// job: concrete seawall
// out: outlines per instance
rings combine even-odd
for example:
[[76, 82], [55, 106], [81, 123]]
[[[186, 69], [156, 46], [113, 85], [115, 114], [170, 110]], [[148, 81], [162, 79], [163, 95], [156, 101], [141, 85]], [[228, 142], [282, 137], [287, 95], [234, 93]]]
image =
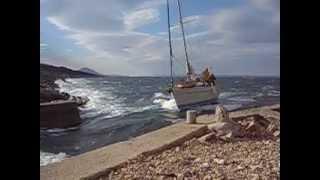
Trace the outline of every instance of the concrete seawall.
[[[187, 124], [184, 122], [179, 123], [148, 133], [130, 140], [106, 146], [83, 154], [66, 159], [61, 162], [50, 164], [40, 168], [40, 178], [44, 180], [59, 179], [59, 180], [92, 179], [96, 179], [107, 174], [114, 169], [123, 165], [129, 160], [133, 159], [142, 154], [147, 155], [163, 151], [164, 150], [181, 144], [190, 139], [204, 135], [208, 132], [208, 124], [212, 123], [213, 114], [208, 115], [204, 115], [197, 117], [198, 124]], [[271, 106], [238, 111], [230, 113], [230, 118], [237, 118], [249, 116], [256, 114], [264, 116], [279, 116], [279, 112], [274, 111], [281, 108], [279, 104], [274, 106]]]
[[75, 126], [81, 123], [81, 121], [80, 117], [77, 103], [73, 101], [58, 101], [56, 102], [44, 103], [40, 103], [40, 127], [53, 128], [64, 128], [68, 127]]

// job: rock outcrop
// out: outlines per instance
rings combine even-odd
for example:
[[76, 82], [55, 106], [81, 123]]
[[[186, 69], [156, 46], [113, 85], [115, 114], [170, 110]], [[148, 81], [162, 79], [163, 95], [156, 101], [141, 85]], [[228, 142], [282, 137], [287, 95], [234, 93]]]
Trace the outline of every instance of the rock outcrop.
[[80, 114], [79, 116], [78, 106], [75, 102], [71, 101], [56, 101], [58, 102], [42, 103], [40, 105], [40, 127], [51, 128], [66, 128], [70, 127], [75, 126], [81, 123]]
[[40, 127], [51, 128], [66, 128], [71, 126], [75, 126], [81, 123], [78, 107], [85, 104], [90, 100], [86, 97], [78, 97], [72, 96], [67, 93], [58, 91], [58, 86], [54, 83], [58, 79], [72, 78], [93, 77], [99, 77], [99, 75], [84, 72], [76, 71], [63, 67], [57, 67], [49, 65], [44, 64], [40, 64]]
[[61, 93], [55, 89], [59, 88], [58, 87], [54, 82], [58, 79], [74, 78], [91, 77], [100, 77], [100, 75], [87, 73], [85, 72], [77, 71], [73, 70], [63, 67], [58, 67], [50, 65], [44, 64], [40, 64], [40, 103], [53, 101], [60, 100], [68, 100], [70, 97], [70, 95], [66, 93]]

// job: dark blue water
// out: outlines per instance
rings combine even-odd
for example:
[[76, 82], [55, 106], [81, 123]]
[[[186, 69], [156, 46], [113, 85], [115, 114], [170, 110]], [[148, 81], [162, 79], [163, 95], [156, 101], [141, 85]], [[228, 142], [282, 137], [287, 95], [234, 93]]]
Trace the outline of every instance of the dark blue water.
[[[87, 96], [90, 100], [88, 104], [81, 109], [81, 115], [83, 122], [80, 126], [68, 129], [60, 129], [40, 130], [40, 158], [44, 161], [49, 157], [61, 152], [71, 155], [75, 155], [83, 153], [105, 145], [125, 140], [168, 125], [178, 121], [183, 117], [184, 113], [179, 113], [174, 102], [166, 92], [166, 89], [169, 82], [169, 78], [163, 77], [105, 77], [101, 78], [70, 79], [65, 82], [61, 81], [57, 81], [62, 91], [68, 92], [73, 95]], [[228, 110], [235, 110], [235, 109], [280, 103], [280, 78], [270, 77], [218, 77], [217, 83], [221, 93], [219, 97], [219, 103], [223, 104]], [[211, 106], [198, 108], [201, 109], [213, 108]], [[49, 152], [55, 154], [46, 154], [43, 152]]]

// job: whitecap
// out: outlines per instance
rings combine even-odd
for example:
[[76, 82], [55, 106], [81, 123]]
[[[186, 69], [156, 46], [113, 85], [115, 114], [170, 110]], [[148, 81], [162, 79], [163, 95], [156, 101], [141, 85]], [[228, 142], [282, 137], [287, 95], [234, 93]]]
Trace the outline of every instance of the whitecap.
[[172, 98], [168, 100], [166, 99], [157, 99], [153, 100], [153, 103], [158, 104], [159, 104], [162, 109], [164, 109], [172, 111], [177, 111], [179, 110], [174, 99]]
[[59, 133], [67, 131], [75, 130], [79, 128], [80, 127], [71, 127], [69, 128], [63, 128], [65, 129], [61, 128], [57, 128], [47, 129], [44, 131], [51, 133]]
[[275, 97], [280, 96], [280, 91], [274, 90], [272, 90], [268, 92], [267, 95], [270, 96], [277, 96]]
[[230, 100], [238, 102], [253, 102], [257, 101], [253, 99], [248, 97], [243, 97], [237, 96], [239, 97], [233, 97], [228, 99]]
[[240, 93], [234, 92], [223, 92], [219, 94], [219, 98], [225, 98], [233, 96], [238, 94]]
[[89, 84], [92, 81], [81, 78], [76, 79], [66, 79], [66, 81], [58, 80], [56, 82], [60, 88], [60, 92], [66, 92], [74, 96], [84, 96], [89, 98], [89, 100], [84, 106], [79, 109], [85, 111], [81, 115], [82, 118], [91, 118], [99, 114], [105, 114], [105, 118], [111, 118], [126, 114], [131, 109], [123, 102], [127, 99], [123, 97], [117, 97], [112, 93], [113, 87], [103, 87], [102, 89], [98, 89]]
[[257, 97], [263, 97], [265, 95], [262, 93], [258, 93], [254, 96]]
[[275, 88], [271, 85], [265, 85], [267, 86], [262, 87], [263, 92], [264, 91], [269, 90]]
[[155, 92], [153, 98], [155, 99], [158, 98], [169, 99], [172, 97], [169, 95], [167, 95], [160, 92], [156, 92], [156, 94]]
[[242, 107], [242, 105], [240, 104], [225, 104], [227, 105], [222, 105], [229, 111], [231, 111]]
[[44, 152], [40, 150], [40, 166], [44, 166], [52, 163], [59, 162], [68, 157], [69, 156], [65, 153], [61, 152], [57, 154], [52, 153]]

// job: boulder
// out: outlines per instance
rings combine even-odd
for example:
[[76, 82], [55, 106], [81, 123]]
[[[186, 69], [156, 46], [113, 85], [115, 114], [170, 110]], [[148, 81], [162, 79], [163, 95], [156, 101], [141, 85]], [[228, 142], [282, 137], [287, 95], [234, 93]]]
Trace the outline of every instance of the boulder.
[[41, 88], [40, 86], [40, 103], [43, 102], [47, 102], [59, 100], [65, 100], [69, 99], [70, 95], [66, 93], [61, 93], [58, 91], [53, 89], [47, 88]]
[[230, 120], [229, 119], [229, 114], [226, 108], [219, 104], [219, 105], [216, 106], [215, 112], [214, 121], [218, 122], [222, 122]]
[[79, 96], [71, 96], [71, 98], [70, 99], [75, 102], [78, 106], [82, 106], [86, 104], [89, 100], [89, 98], [84, 96], [83, 97]]
[[250, 132], [260, 132], [264, 131], [264, 130], [263, 126], [259, 125], [261, 124], [257, 122], [258, 121], [253, 120], [252, 121], [251, 120], [247, 126], [246, 125], [246, 130]]
[[[230, 136], [230, 138], [237, 136], [239, 136], [241, 134], [240, 131], [240, 125], [239, 125], [236, 123], [232, 123], [232, 121], [229, 121], [225, 122], [218, 122], [208, 125], [208, 129], [213, 132], [215, 132], [217, 137], [225, 136], [226, 135]], [[231, 137], [230, 135], [231, 132]]]

